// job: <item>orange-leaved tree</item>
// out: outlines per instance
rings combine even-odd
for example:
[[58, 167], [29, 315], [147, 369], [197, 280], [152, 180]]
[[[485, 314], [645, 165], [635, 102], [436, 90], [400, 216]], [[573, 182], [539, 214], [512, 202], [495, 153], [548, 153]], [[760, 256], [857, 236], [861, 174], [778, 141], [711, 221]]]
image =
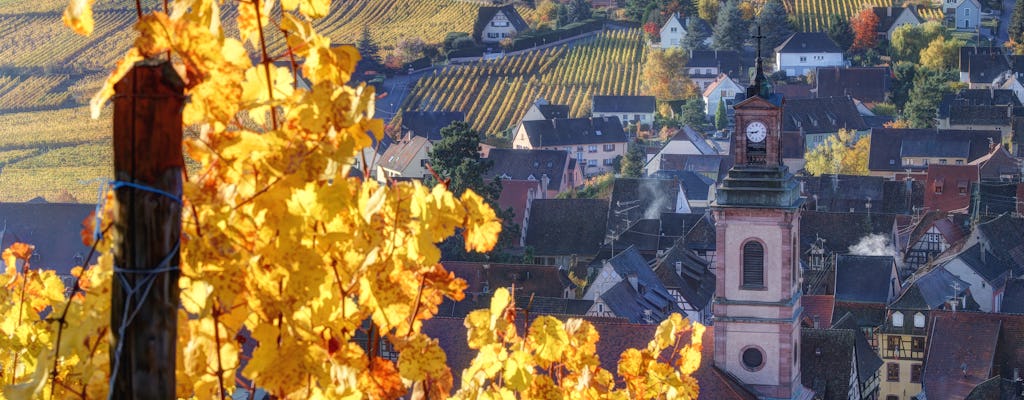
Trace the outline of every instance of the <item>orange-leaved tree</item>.
[[851, 26], [855, 35], [851, 50], [864, 50], [872, 48], [877, 44], [877, 30], [879, 22], [878, 16], [874, 12], [872, 8], [868, 7], [859, 12], [851, 21]]
[[[411, 392], [414, 398], [447, 398], [453, 388], [452, 375], [437, 340], [420, 333], [423, 322], [435, 315], [444, 296], [459, 301], [467, 284], [442, 266], [437, 243], [462, 229], [466, 251], [489, 251], [497, 241], [501, 223], [480, 196], [469, 190], [457, 198], [442, 185], [429, 188], [417, 183], [380, 182], [349, 177], [350, 165], [363, 149], [382, 138], [383, 123], [374, 117], [373, 88], [348, 84], [360, 56], [352, 46], [334, 46], [331, 39], [316, 32], [313, 21], [329, 13], [331, 1], [256, 0], [236, 2], [238, 37], [228, 36], [220, 25], [225, 5], [213, 0], [176, 0], [170, 10], [141, 15], [136, 26], [138, 37], [91, 102], [94, 116], [113, 93], [113, 86], [139, 61], [150, 58], [169, 58], [182, 76], [190, 99], [183, 111], [183, 123], [199, 130], [183, 144], [198, 167], [185, 183], [176, 366], [178, 398], [222, 398], [234, 391], [237, 374], [280, 398], [395, 398]], [[6, 268], [0, 276], [0, 352], [5, 398], [95, 398], [108, 396], [110, 377], [110, 295], [114, 273], [109, 237], [94, 238], [92, 232], [106, 232], [114, 216], [115, 198], [109, 193], [97, 227], [84, 228], [82, 237], [96, 247], [96, 264], [77, 266], [70, 298], [55, 274], [30, 266], [31, 247], [20, 244], [2, 253]], [[553, 351], [551, 346], [591, 348], [599, 338], [587, 322], [538, 319], [524, 337], [498, 331], [506, 325], [492, 317], [515, 306], [497, 301], [489, 309], [467, 317], [471, 345], [482, 353], [464, 376], [478, 377], [473, 368], [487, 367], [483, 378], [464, 383], [459, 395], [477, 392], [517, 392], [530, 397], [529, 390], [555, 390], [567, 398], [579, 392], [623, 398], [669, 393], [681, 398], [697, 396], [697, 384], [689, 376], [699, 363], [700, 332], [676, 315], [664, 324], [649, 349], [626, 352], [618, 370], [628, 385], [617, 389], [607, 371], [601, 372], [588, 352]], [[92, 0], [72, 0], [63, 18], [79, 34], [92, 32]], [[535, 373], [531, 366], [556, 367], [579, 373], [527, 382], [510, 379], [514, 374]], [[396, 362], [381, 357], [358, 337], [389, 341], [399, 353]], [[257, 343], [244, 368], [241, 359], [243, 331]], [[269, 40], [280, 40], [287, 50], [282, 54], [268, 54]], [[658, 357], [669, 346], [681, 349], [666, 364]], [[299, 69], [308, 81], [308, 89], [296, 81]], [[498, 353], [497, 343], [509, 357], [487, 358]], [[499, 370], [509, 379], [493, 380]]]

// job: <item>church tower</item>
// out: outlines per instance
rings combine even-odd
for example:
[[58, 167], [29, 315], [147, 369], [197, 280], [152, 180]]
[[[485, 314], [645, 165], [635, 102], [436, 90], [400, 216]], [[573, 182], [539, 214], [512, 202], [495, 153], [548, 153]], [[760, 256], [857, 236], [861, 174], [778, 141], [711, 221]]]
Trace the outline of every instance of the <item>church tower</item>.
[[782, 113], [785, 103], [782, 95], [775, 93], [763, 70], [759, 33], [755, 79], [746, 92], [746, 98], [735, 105], [735, 129], [731, 142], [736, 163], [716, 190], [716, 198], [711, 207], [716, 221], [716, 260], [717, 276], [714, 310], [714, 364], [751, 387], [764, 399], [808, 399], [814, 394], [801, 384], [800, 361], [800, 328], [801, 298], [799, 256], [800, 192], [798, 184], [783, 162], [781, 148]]

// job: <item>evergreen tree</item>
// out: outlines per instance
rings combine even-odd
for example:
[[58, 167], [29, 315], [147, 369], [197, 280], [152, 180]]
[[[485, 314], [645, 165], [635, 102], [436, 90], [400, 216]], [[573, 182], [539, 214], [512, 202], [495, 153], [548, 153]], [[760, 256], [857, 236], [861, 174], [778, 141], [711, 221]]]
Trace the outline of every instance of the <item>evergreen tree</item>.
[[1017, 43], [1022, 43], [1024, 38], [1024, 1], [1016, 1], [1014, 9], [1008, 28], [1009, 39]]
[[709, 32], [706, 22], [698, 18], [688, 17], [686, 23], [686, 33], [682, 41], [681, 46], [688, 51], [705, 50], [709, 47], [706, 43], [707, 39], [711, 36], [711, 32]]
[[685, 125], [689, 125], [694, 128], [698, 129], [703, 126], [706, 122], [705, 104], [702, 97], [698, 95], [691, 98], [683, 105], [682, 116], [682, 121]]
[[942, 96], [952, 90], [948, 82], [955, 81], [952, 70], [941, 71], [925, 68], [918, 68], [913, 80], [913, 86], [909, 94], [909, 99], [906, 103], [903, 114], [905, 119], [909, 122], [911, 128], [931, 128], [935, 126], [938, 106]]
[[715, 116], [715, 127], [719, 130], [726, 129], [728, 125], [728, 119], [726, 107], [725, 108], [726, 99], [722, 98], [718, 103]]
[[557, 16], [556, 23], [556, 27], [561, 27], [570, 23], [571, 23], [568, 7], [564, 4], [559, 4], [557, 9], [556, 16]]
[[355, 72], [356, 77], [364, 74], [368, 71], [381, 71], [384, 69], [382, 60], [379, 54], [379, 47], [370, 34], [369, 26], [364, 25], [360, 38], [357, 43], [357, 49], [362, 57], [358, 63]]
[[592, 15], [592, 11], [588, 0], [571, 0], [567, 7], [568, 16], [570, 23], [575, 22], [580, 22], [589, 19]]
[[854, 33], [848, 21], [839, 15], [832, 14], [829, 18], [829, 22], [827, 30], [827, 35], [844, 51], [850, 48], [854, 40]]
[[892, 89], [893, 102], [898, 109], [902, 109], [908, 101], [910, 91], [913, 86], [916, 69], [916, 65], [910, 62], [901, 61], [894, 64], [893, 68], [894, 80], [893, 78]]
[[727, 50], [742, 51], [744, 43], [747, 38], [749, 30], [749, 21], [742, 19], [742, 11], [738, 8], [739, 0], [729, 0], [722, 9], [718, 12], [716, 24], [713, 31], [713, 47], [717, 50]]
[[643, 176], [646, 157], [643, 149], [639, 142], [636, 142], [629, 146], [627, 153], [621, 162], [621, 171], [623, 177], [627, 177], [638, 178]]
[[764, 38], [762, 44], [762, 52], [769, 53], [789, 37], [794, 31], [781, 0], [769, 0], [763, 7], [760, 13], [756, 18], [756, 25], [751, 26], [751, 34], [757, 33], [757, 26], [760, 26], [760, 31]]

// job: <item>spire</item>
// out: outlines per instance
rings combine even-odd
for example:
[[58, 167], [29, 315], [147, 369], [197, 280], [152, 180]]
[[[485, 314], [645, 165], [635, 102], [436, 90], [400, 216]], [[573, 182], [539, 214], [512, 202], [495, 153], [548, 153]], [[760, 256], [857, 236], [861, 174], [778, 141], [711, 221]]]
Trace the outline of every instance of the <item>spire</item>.
[[768, 80], [764, 73], [763, 66], [763, 60], [761, 52], [761, 40], [766, 37], [761, 34], [761, 28], [759, 24], [757, 27], [757, 34], [751, 37], [757, 40], [757, 49], [756, 70], [754, 80], [747, 90], [747, 98], [756, 95], [766, 99], [770, 98], [773, 93], [772, 85]]

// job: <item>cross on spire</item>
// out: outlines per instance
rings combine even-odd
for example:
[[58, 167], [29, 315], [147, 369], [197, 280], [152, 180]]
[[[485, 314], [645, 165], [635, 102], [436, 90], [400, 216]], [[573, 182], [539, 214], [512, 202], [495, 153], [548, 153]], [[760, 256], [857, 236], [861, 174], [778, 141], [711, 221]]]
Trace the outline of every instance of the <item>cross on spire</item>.
[[757, 33], [756, 35], [752, 35], [751, 38], [753, 38], [757, 40], [757, 55], [758, 61], [759, 63], [762, 56], [761, 55], [761, 40], [767, 36], [762, 35], [761, 32], [761, 28], [759, 24], [757, 26]]

